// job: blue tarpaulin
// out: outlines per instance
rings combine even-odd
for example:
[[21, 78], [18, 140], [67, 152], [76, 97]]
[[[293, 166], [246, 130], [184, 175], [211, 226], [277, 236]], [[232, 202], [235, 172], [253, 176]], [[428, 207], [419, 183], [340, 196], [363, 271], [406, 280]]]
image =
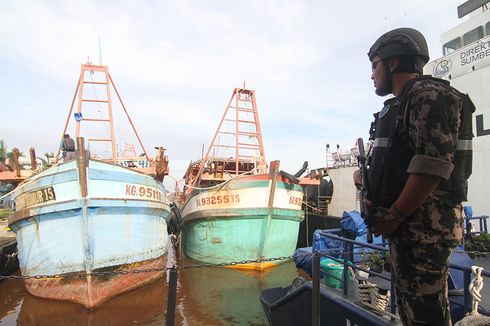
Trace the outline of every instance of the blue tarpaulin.
[[[317, 250], [322, 253], [337, 258], [341, 258], [343, 247], [343, 241], [337, 240], [324, 236], [327, 233], [332, 233], [361, 242], [367, 243], [366, 228], [364, 221], [359, 212], [355, 211], [348, 212], [344, 212], [341, 221], [341, 229], [332, 230], [315, 230], [313, 237], [313, 247], [298, 248], [294, 255], [294, 260], [298, 268], [304, 269], [307, 273], [311, 275], [311, 268], [312, 260], [311, 255], [307, 255]], [[358, 247], [354, 249], [354, 262], [359, 262], [361, 259], [361, 254], [371, 252], [373, 249], [362, 247]], [[373, 238], [373, 244], [382, 244], [383, 240], [381, 236]], [[325, 257], [321, 257], [321, 259], [325, 259]]]
[[366, 226], [363, 219], [361, 215], [358, 211], [353, 210], [349, 212], [344, 211], [341, 220], [341, 227], [342, 231], [346, 232], [353, 235], [354, 237], [361, 236], [366, 234]]

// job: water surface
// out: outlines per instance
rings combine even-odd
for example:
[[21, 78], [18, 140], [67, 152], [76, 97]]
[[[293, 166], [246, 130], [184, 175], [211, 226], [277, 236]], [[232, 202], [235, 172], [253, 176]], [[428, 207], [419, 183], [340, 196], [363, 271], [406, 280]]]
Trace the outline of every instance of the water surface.
[[[219, 267], [180, 270], [178, 274], [179, 278], [175, 316], [177, 325], [268, 325], [259, 297], [262, 289], [289, 285], [296, 276], [305, 274], [295, 268], [294, 262], [287, 262], [262, 272], [258, 271], [239, 270]], [[73, 303], [38, 298], [31, 295], [26, 291], [22, 280], [0, 280], [0, 325], [145, 325], [166, 325], [167, 287], [165, 277], [149, 285], [114, 298], [94, 310], [89, 310], [81, 305]], [[184, 259], [180, 265], [196, 264], [196, 262]]]

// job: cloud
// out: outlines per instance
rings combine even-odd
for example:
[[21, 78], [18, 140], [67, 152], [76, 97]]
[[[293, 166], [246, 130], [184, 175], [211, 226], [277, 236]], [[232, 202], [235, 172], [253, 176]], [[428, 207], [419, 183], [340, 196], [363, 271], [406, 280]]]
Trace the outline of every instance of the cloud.
[[[36, 146], [41, 151], [50, 151], [57, 146], [73, 96], [81, 64], [88, 60], [97, 64], [101, 55], [104, 64], [108, 64], [114, 81], [146, 147], [166, 146], [175, 172], [182, 173], [191, 159], [199, 158], [203, 144], [208, 145], [234, 88], [244, 84], [256, 91], [267, 157], [281, 159], [282, 166], [292, 171], [306, 159], [322, 164], [326, 142], [348, 147], [360, 136], [366, 137], [372, 114], [380, 108], [384, 99], [374, 95], [369, 64], [366, 54], [373, 41], [390, 28], [408, 25], [418, 28], [426, 34], [433, 59], [441, 54], [439, 34], [456, 24], [456, 7], [461, 1], [455, 0], [427, 2], [422, 0], [341, 2], [283, 0], [238, 2], [221, 0], [206, 2], [187, 0], [134, 2], [128, 0], [116, 1], [16, 1], [0, 0], [0, 56], [3, 73], [0, 77], [1, 114], [11, 117], [0, 121], [0, 138], [5, 138], [7, 143], [21, 147]], [[129, 134], [128, 127], [122, 124], [115, 129], [124, 135]]]

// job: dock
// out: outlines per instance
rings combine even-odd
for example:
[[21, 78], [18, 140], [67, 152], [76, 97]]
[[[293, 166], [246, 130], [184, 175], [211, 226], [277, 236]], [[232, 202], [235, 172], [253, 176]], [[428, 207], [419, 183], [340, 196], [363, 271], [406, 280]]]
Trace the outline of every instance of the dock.
[[18, 269], [17, 248], [15, 233], [8, 228], [8, 220], [7, 216], [2, 216], [4, 217], [0, 217], [0, 276], [9, 275], [16, 271]]

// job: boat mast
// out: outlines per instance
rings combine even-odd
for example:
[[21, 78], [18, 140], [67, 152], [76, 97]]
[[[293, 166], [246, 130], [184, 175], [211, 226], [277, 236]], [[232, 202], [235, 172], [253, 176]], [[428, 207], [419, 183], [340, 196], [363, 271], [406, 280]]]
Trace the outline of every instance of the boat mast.
[[[75, 137], [80, 137], [81, 133], [81, 121], [97, 123], [109, 123], [108, 137], [103, 138], [99, 137], [87, 138], [88, 142], [106, 142], [111, 144], [111, 155], [110, 159], [113, 163], [117, 161], [117, 154], [114, 131], [114, 124], [111, 93], [111, 85], [114, 90], [135, 134], [142, 149], [145, 154], [146, 158], [149, 158], [144, 147], [129, 115], [110, 75], [108, 70], [108, 66], [98, 65], [93, 65], [89, 63], [81, 65], [81, 72], [75, 92], [72, 103], [61, 139], [66, 132], [74, 107], [75, 100], [77, 99], [77, 107], [75, 115], [76, 126]], [[105, 88], [105, 98], [98, 98], [96, 94], [93, 96], [88, 96], [84, 89], [91, 86], [94, 88], [101, 87]], [[100, 118], [94, 118], [94, 112], [90, 111], [90, 104], [95, 104], [106, 108], [105, 114]], [[84, 106], [86, 112], [88, 109], [88, 117], [83, 116]], [[55, 161], [57, 162], [60, 152], [59, 148]]]
[[[228, 160], [234, 157], [235, 166], [234, 171], [228, 171], [236, 175], [240, 174], [240, 162], [255, 162], [255, 168], [265, 163], [265, 156], [257, 104], [254, 90], [250, 90], [245, 88], [235, 88], [230, 99], [211, 143], [201, 163], [199, 170], [193, 183], [196, 183], [200, 176], [206, 163], [211, 159], [219, 159]], [[226, 155], [226, 150], [234, 150], [233, 155]]]

